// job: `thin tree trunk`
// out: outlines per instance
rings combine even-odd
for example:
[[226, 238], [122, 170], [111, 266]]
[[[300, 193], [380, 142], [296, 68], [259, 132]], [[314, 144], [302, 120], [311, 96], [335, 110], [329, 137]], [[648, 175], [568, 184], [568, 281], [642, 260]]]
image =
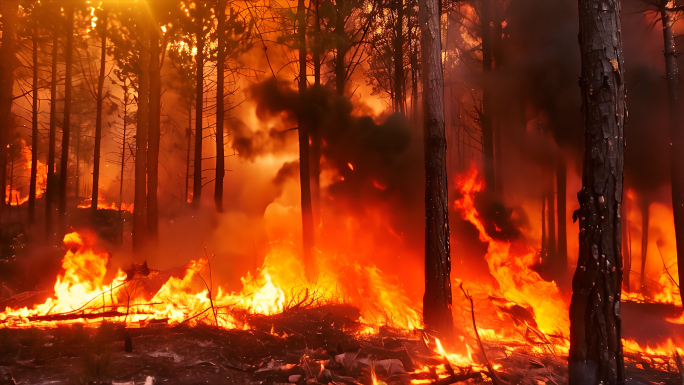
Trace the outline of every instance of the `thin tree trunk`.
[[579, 37], [582, 68], [580, 81], [585, 132], [585, 151], [582, 180], [582, 189], [578, 194], [579, 208], [577, 215], [580, 230], [578, 263], [573, 280], [573, 292], [569, 310], [570, 322], [569, 385], [599, 384], [612, 385], [625, 383], [624, 359], [622, 349], [620, 303], [623, 269], [621, 250], [621, 207], [623, 195], [624, 165], [624, 129], [626, 109], [619, 0], [579, 0]]
[[[301, 200], [302, 220], [303, 250], [303, 258], [306, 276], [309, 281], [315, 282], [318, 275], [316, 263], [313, 257], [314, 238], [313, 231], [313, 219], [311, 197], [309, 155], [309, 128], [312, 122], [308, 117], [304, 107], [300, 107], [301, 109], [298, 114], [298, 127], [300, 174]], [[304, 5], [304, 0], [298, 0], [297, 17], [297, 21], [299, 48], [299, 94], [302, 105], [305, 103], [307, 88], [306, 31], [306, 9]]]
[[630, 278], [632, 257], [631, 254], [631, 240], [629, 226], [630, 226], [628, 216], [629, 211], [627, 205], [629, 200], [625, 199], [622, 206], [622, 245], [624, 265], [624, 278], [623, 285], [626, 291], [631, 292]]
[[647, 199], [642, 197], [643, 200], [641, 208], [642, 218], [642, 227], [641, 250], [641, 267], [640, 271], [641, 275], [641, 287], [643, 291], [645, 289], [646, 271], [646, 265], [648, 250], [649, 229], [650, 209], [650, 203]]
[[190, 164], [190, 159], [192, 143], [192, 107], [191, 102], [188, 102], [188, 126], [186, 134], [187, 138], [187, 147], [186, 168], [185, 191], [185, 197], [184, 206], [187, 206], [188, 202], [189, 194]]
[[548, 260], [547, 267], [549, 271], [553, 271], [556, 263], [557, 250], [556, 239], [556, 215], [555, 211], [556, 207], [555, 202], [555, 194], [553, 186], [553, 173], [551, 173], [547, 195], [548, 221], [547, 220], [548, 230], [547, 236], [548, 238]]
[[481, 23], [483, 70], [482, 111], [481, 115], [482, 135], [482, 141], [484, 160], [484, 169], [485, 185], [489, 191], [496, 191], [496, 180], [494, 150], [493, 99], [492, 87], [493, 57], [493, 53], [492, 30], [491, 25], [493, 21], [492, 0], [483, 0], [481, 3]]
[[224, 114], [225, 110], [224, 91], [224, 82], [225, 60], [226, 51], [224, 38], [223, 38], [225, 26], [225, 10], [226, 4], [223, 2], [219, 2], [217, 14], [217, 32], [219, 36], [218, 42], [217, 63], [217, 75], [216, 128], [216, 162], [214, 199], [216, 208], [219, 212], [223, 211], [223, 194], [225, 170], [224, 137]]
[[150, 75], [150, 117], [148, 143], [147, 162], [148, 185], [147, 192], [147, 219], [148, 235], [153, 242], [158, 242], [158, 172], [161, 119], [161, 81], [160, 44], [159, 27], [156, 21], [150, 21], [150, 61], [149, 65]]
[[0, 206], [0, 214], [2, 213], [6, 200], [6, 183], [7, 161], [9, 150], [8, 146], [13, 123], [11, 110], [13, 95], [14, 76], [13, 74], [16, 57], [15, 55], [17, 12], [19, 1], [13, 0], [5, 0], [0, 5], [0, 11], [2, 15], [2, 44], [0, 47], [0, 180], [2, 180]]
[[548, 253], [547, 230], [547, 223], [546, 216], [547, 200], [546, 195], [543, 195], [542, 198], [541, 223], [542, 227], [541, 228], [541, 251], [540, 249], [541, 263], [542, 267], [546, 266], [548, 262]]
[[[146, 26], [141, 26], [140, 31], [141, 46], [139, 52], [139, 60], [140, 74], [138, 78], [138, 109], [137, 118], [136, 141], [134, 193], [134, 207], [132, 240], [133, 250], [140, 253], [146, 244], [147, 236], [146, 214], [147, 186], [147, 181], [146, 177], [147, 169], [147, 153], [148, 137], [150, 117], [149, 105], [150, 87], [150, 63], [149, 38]], [[145, 15], [140, 17], [147, 22]]]
[[561, 154], [558, 154], [556, 162], [556, 186], [557, 192], [556, 196], [557, 218], [558, 233], [557, 252], [556, 261], [557, 259], [557, 272], [560, 277], [566, 277], [568, 259], [567, 250], [567, 219], [566, 215], [567, 205], [566, 197], [567, 183], [567, 174], [565, 157]]
[[[314, 225], [314, 230], [320, 223], [320, 168], [322, 141], [321, 132], [321, 120], [317, 119], [315, 123], [310, 128], [311, 150], [311, 183], [312, 209]], [[319, 8], [320, 4], [320, 0], [314, 0], [314, 44], [312, 48], [312, 59], [314, 67], [314, 85], [317, 89], [321, 84], [321, 62], [322, 40]]]
[[124, 173], [125, 169], [125, 158], [127, 139], [127, 128], [128, 94], [127, 90], [126, 81], [124, 77], [124, 112], [122, 140], [121, 157], [120, 179], [119, 194], [119, 200], [118, 204], [119, 212], [119, 219], [121, 222], [123, 213], [122, 207], [123, 199]]
[[396, 15], [394, 37], [394, 74], [395, 96], [395, 111], [404, 114], [405, 112], [404, 81], [404, 57], [403, 52], [404, 38], [403, 31], [404, 9], [403, 0], [393, 0], [396, 7]]
[[439, 5], [437, 0], [418, 0], [421, 31], [421, 54], [423, 93], [425, 177], [425, 291], [423, 301], [423, 317], [426, 328], [435, 331], [443, 336], [450, 337], [453, 331], [453, 320], [451, 310], [452, 303], [450, 273], [451, 271], [449, 233], [448, 192], [449, 182], [446, 165], [446, 152], [447, 146], [444, 113], [444, 89], [441, 56], [441, 41]]
[[76, 141], [74, 154], [75, 156], [75, 173], [74, 196], [79, 199], [80, 196], [80, 192], [79, 188], [80, 184], [80, 147], [82, 123], [80, 115], [77, 115], [76, 132]]
[[336, 16], [335, 21], [334, 37], [336, 46], [336, 51], [334, 68], [335, 82], [335, 87], [338, 94], [343, 96], [345, 87], [346, 77], [345, 57], [346, 55], [346, 42], [345, 19], [342, 13], [344, 6], [344, 0], [337, 0], [335, 7]]
[[102, 25], [100, 63], [100, 70], [98, 80], [96, 115], [95, 140], [94, 146], [93, 171], [91, 205], [91, 210], [93, 218], [97, 212], [99, 193], [100, 165], [101, 149], [102, 123], [104, 92], [105, 69], [106, 59], [107, 31], [107, 12], [105, 11], [99, 21]]
[[56, 130], [57, 118], [57, 90], [59, 34], [53, 30], [53, 37], [51, 75], [50, 96], [50, 113], [49, 132], [48, 155], [47, 163], [48, 167], [46, 193], [45, 192], [46, 215], [46, 233], [48, 236], [51, 234], [53, 226], [53, 204], [55, 196], [55, 191], [57, 187], [55, 184]]
[[38, 65], [38, 36], [37, 27], [34, 26], [32, 40], [32, 63], [33, 67], [32, 92], [32, 134], [31, 155], [32, 153], [29, 191], [28, 221], [32, 225], [35, 221], [36, 191], [37, 187], [37, 172], [38, 150]]
[[67, 210], [67, 192], [68, 170], [69, 145], [71, 122], [71, 115], [73, 64], [73, 40], [74, 18], [74, 4], [70, 2], [65, 6], [67, 18], [65, 31], [66, 31], [65, 63], [66, 67], [64, 111], [62, 143], [61, 144], [62, 150], [60, 164], [59, 205], [59, 216], [60, 232], [65, 231]]
[[204, 36], [204, 31], [200, 30], [197, 34], [197, 39], [196, 70], [196, 101], [195, 136], [193, 186], [193, 193], [192, 208], [199, 208], [201, 200], [202, 178], [202, 155], [203, 133], [203, 85], [204, 49], [205, 45]]
[[[679, 76], [675, 39], [673, 28], [675, 17], [665, 8], [672, 8], [676, 5], [674, 0], [661, 0], [661, 21], [663, 25], [664, 45], [664, 50], [669, 101], [671, 148], [670, 146], [671, 168], [672, 202], [674, 219], [678, 269], [680, 276], [684, 275], [684, 140], [683, 113], [681, 104], [680, 85], [681, 80]], [[680, 296], [684, 301], [684, 291], [680, 291]]]

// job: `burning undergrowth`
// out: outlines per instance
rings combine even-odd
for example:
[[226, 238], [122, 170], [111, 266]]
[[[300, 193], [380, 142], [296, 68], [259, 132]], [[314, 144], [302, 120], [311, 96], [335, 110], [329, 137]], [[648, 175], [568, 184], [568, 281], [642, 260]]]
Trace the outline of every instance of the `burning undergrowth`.
[[[71, 233], [64, 238], [65, 254], [50, 297], [36, 306], [22, 293], [1, 302], [0, 323], [5, 330], [20, 329], [17, 333], [38, 333], [59, 346], [54, 328], [93, 326], [84, 330], [85, 340], [96, 338], [94, 329], [104, 322], [117, 324], [118, 335], [110, 338], [113, 366], [141, 357], [152, 362], [163, 356], [191, 371], [213, 368], [216, 373], [244, 376], [258, 382], [305, 381], [331, 382], [448, 383], [464, 376], [488, 378], [487, 361], [502, 380], [517, 382], [563, 382], [568, 344], [567, 302], [554, 282], [545, 281], [533, 268], [537, 252], [514, 237], [492, 236], [477, 210], [476, 198], [484, 185], [474, 168], [458, 178], [455, 214], [470, 222], [487, 248], [485, 259], [496, 284], [455, 280], [453, 288], [462, 287], [464, 297], [455, 291], [453, 311], [457, 326], [455, 339], [443, 344], [422, 327], [420, 301], [415, 291], [404, 291], [402, 284], [361, 255], [354, 258], [322, 249], [317, 252], [320, 280], [311, 283], [305, 280], [296, 244], [284, 241], [272, 242], [261, 267], [243, 275], [240, 291], [229, 292], [217, 283], [211, 264], [217, 259], [208, 254], [181, 267], [159, 271], [144, 263], [109, 272], [110, 256], [89, 233]], [[634, 340], [624, 340], [629, 365], [641, 367], [639, 375], [666, 376], [676, 368], [677, 343], [671, 340], [649, 346]], [[199, 359], [182, 345], [205, 333], [215, 336], [206, 357]], [[153, 341], [167, 341], [169, 332], [186, 339], [172, 344], [161, 356]], [[125, 352], [128, 337], [146, 346], [138, 353]], [[219, 340], [231, 353], [216, 348]], [[51, 358], [62, 357], [50, 347]], [[163, 374], [148, 371], [149, 375], [163, 378]], [[6, 339], [22, 338], [9, 333]]]

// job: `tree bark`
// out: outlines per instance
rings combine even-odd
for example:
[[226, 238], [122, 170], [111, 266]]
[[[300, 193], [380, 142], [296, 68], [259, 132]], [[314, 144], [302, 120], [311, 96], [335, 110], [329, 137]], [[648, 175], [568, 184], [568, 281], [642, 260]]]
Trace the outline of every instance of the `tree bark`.
[[568, 260], [567, 249], [567, 219], [566, 215], [567, 205], [566, 197], [567, 183], [567, 174], [565, 157], [561, 154], [558, 154], [556, 162], [556, 186], [557, 192], [556, 196], [557, 218], [558, 237], [557, 242], [557, 272], [561, 278], [566, 276]]
[[60, 232], [65, 231], [67, 210], [67, 191], [69, 146], [71, 119], [72, 86], [73, 68], [73, 56], [74, 4], [70, 1], [66, 6], [66, 30], [65, 63], [66, 67], [65, 82], [65, 90], [64, 111], [62, 143], [61, 144], [62, 150], [60, 164], [59, 203], [59, 218]]
[[226, 56], [225, 40], [223, 36], [225, 32], [225, 10], [226, 4], [221, 1], [218, 6], [217, 15], [218, 24], [217, 25], [218, 42], [217, 63], [217, 75], [216, 130], [216, 162], [214, 199], [216, 208], [219, 212], [223, 211], [223, 194], [225, 170], [224, 137], [224, 111], [225, 113], [224, 88], [225, 54]]
[[311, 121], [304, 106], [306, 103], [307, 81], [306, 22], [306, 9], [304, 4], [304, 0], [298, 0], [297, 16], [297, 20], [299, 51], [299, 84], [300, 110], [297, 115], [298, 119], [298, 128], [300, 175], [302, 221], [303, 251], [303, 260], [307, 279], [312, 282], [316, 281], [318, 273], [315, 261], [313, 257], [314, 238], [313, 231], [313, 219], [311, 198], [309, 152], [309, 129]]
[[203, 133], [203, 82], [204, 52], [205, 43], [204, 38], [204, 32], [201, 26], [200, 31], [196, 34], [197, 42], [197, 53], [195, 57], [196, 63], [196, 110], [194, 159], [193, 182], [193, 193], [192, 208], [199, 208], [201, 199], [202, 179], [202, 155]]
[[547, 235], [548, 245], [547, 254], [548, 252], [547, 267], [552, 273], [557, 262], [556, 227], [556, 217], [555, 208], [556, 210], [553, 182], [553, 172], [550, 176], [551, 179], [546, 197], [547, 201], [548, 215], [548, 219], [547, 223], [548, 229]]
[[190, 202], [188, 201], [190, 188], [189, 184], [190, 176], [190, 163], [192, 143], [192, 103], [188, 100], [188, 127], [186, 131], [187, 143], [186, 171], [185, 186], [185, 195], [184, 208]]
[[345, 18], [343, 14], [344, 0], [337, 0], [335, 4], [335, 12], [336, 16], [335, 21], [335, 28], [333, 32], [335, 36], [335, 41], [336, 51], [334, 65], [335, 85], [336, 91], [339, 95], [343, 95], [346, 81], [346, 73], [345, 58], [347, 49], [346, 44]]
[[36, 190], [37, 188], [37, 172], [38, 150], [38, 65], [38, 30], [34, 25], [32, 37], [32, 64], [33, 68], [32, 91], [32, 119], [31, 150], [32, 157], [31, 162], [31, 167], [29, 187], [28, 214], [28, 220], [31, 225], [35, 222]]
[[[665, 62], [666, 66], [666, 76], [668, 83], [669, 109], [671, 146], [670, 152], [671, 166], [672, 202], [674, 220], [677, 255], [677, 264], [681, 283], [681, 277], [684, 273], [684, 138], [683, 113], [681, 104], [680, 85], [681, 80], [679, 76], [675, 39], [673, 28], [675, 20], [671, 12], [666, 9], [675, 7], [675, 0], [661, 0], [661, 21], [663, 26]], [[680, 291], [681, 297], [684, 301], [684, 291]]]
[[[138, 77], [138, 111], [137, 116], [135, 166], [133, 232], [132, 237], [133, 251], [140, 253], [144, 247], [147, 239], [146, 213], [147, 187], [147, 181], [146, 177], [147, 169], [147, 151], [150, 115], [149, 107], [150, 85], [150, 59], [148, 30], [146, 26], [140, 26], [140, 37], [141, 45], [139, 51], [139, 63], [140, 73]], [[147, 21], [146, 16], [141, 16], [141, 19]], [[141, 14], [147, 11], [142, 9]]]
[[395, 96], [395, 112], [403, 114], [405, 113], [404, 81], [404, 57], [403, 53], [404, 37], [403, 33], [404, 7], [403, 0], [394, 0], [396, 11], [396, 15], [394, 37], [394, 74]]
[[623, 270], [621, 251], [621, 207], [623, 195], [624, 131], [626, 108], [619, 0], [579, 0], [581, 71], [580, 81], [585, 131], [585, 153], [583, 165], [582, 188], [578, 195], [580, 207], [575, 214], [579, 221], [579, 253], [577, 267], [572, 283], [573, 291], [569, 312], [570, 320], [569, 385], [598, 384], [611, 385], [625, 383], [625, 373], [621, 337], [620, 301]]
[[451, 337], [453, 330], [453, 320], [451, 310], [452, 299], [450, 275], [451, 268], [449, 234], [448, 191], [449, 182], [446, 165], [446, 153], [447, 145], [445, 129], [443, 79], [441, 56], [441, 38], [439, 5], [437, 0], [419, 0], [419, 14], [421, 30], [421, 55], [423, 94], [425, 176], [425, 215], [426, 219], [425, 238], [425, 292], [423, 300], [423, 317], [426, 328], [435, 331], [444, 337]]
[[55, 182], [56, 135], [57, 115], [57, 102], [58, 60], [59, 36], [58, 31], [53, 31], [53, 38], [51, 72], [50, 99], [50, 113], [49, 132], [48, 153], [47, 166], [48, 164], [47, 183], [45, 196], [46, 212], [46, 235], [50, 235], [53, 228], [53, 204], [56, 189]]
[[0, 215], [4, 211], [3, 209], [6, 203], [6, 182], [7, 164], [9, 152], [8, 146], [13, 123], [11, 109], [13, 96], [14, 75], [13, 75], [16, 58], [15, 48], [16, 44], [17, 12], [19, 1], [13, 0], [4, 0], [1, 5], [0, 11], [2, 15], [2, 44], [0, 47], [0, 180], [2, 181], [0, 203]]
[[492, 29], [493, 17], [492, 0], [482, 0], [480, 18], [481, 28], [483, 67], [483, 82], [481, 123], [482, 127], [482, 141], [484, 161], [484, 168], [485, 186], [490, 191], [496, 191], [496, 180], [494, 150], [493, 98], [491, 81], [493, 66], [493, 52]]
[[[322, 142], [321, 131], [321, 122], [318, 118], [315, 124], [310, 127], [311, 151], [311, 184], [312, 206], [313, 219], [315, 229], [320, 223], [320, 169]], [[318, 88], [321, 84], [321, 67], [322, 39], [319, 8], [320, 6], [320, 0], [314, 0], [314, 45], [312, 49], [312, 58], [314, 69], [314, 86]]]
[[156, 21], [150, 20], [149, 28], [150, 40], [150, 60], [149, 64], [150, 78], [150, 117], [148, 141], [147, 164], [148, 185], [147, 190], [147, 226], [149, 239], [154, 242], [158, 242], [158, 172], [160, 137], [161, 115], [161, 85], [160, 40], [160, 29]]
[[104, 94], [105, 67], [106, 63], [107, 27], [107, 12], [105, 11], [99, 21], [102, 25], [101, 42], [100, 70], [98, 80], [96, 115], [95, 139], [94, 146], [93, 169], [92, 191], [91, 202], [91, 212], [94, 218], [97, 212], [99, 193], [100, 165], [101, 152], [102, 122]]
[[643, 291], [645, 289], [646, 271], [646, 265], [648, 249], [649, 229], [650, 208], [650, 204], [649, 200], [642, 196], [643, 201], [641, 206], [642, 220], [642, 227], [641, 250], [641, 267], [640, 271], [641, 275], [641, 287]]

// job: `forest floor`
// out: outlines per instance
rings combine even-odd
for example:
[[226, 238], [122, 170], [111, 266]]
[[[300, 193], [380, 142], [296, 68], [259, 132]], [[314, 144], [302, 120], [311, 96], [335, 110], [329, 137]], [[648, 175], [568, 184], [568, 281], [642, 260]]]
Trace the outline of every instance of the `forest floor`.
[[[226, 330], [208, 326], [169, 326], [164, 323], [150, 324], [140, 328], [126, 328], [106, 322], [98, 327], [87, 327], [77, 324], [48, 328], [0, 329], [0, 385], [19, 384], [224, 384], [273, 384], [296, 383], [300, 385], [333, 384], [373, 384], [373, 371], [376, 377], [376, 384], [407, 384], [413, 383], [447, 385], [469, 377], [470, 383], [492, 383], [487, 377], [459, 367], [446, 368], [443, 359], [426, 346], [420, 332], [409, 335], [384, 328], [374, 335], [365, 335], [362, 331], [364, 326], [358, 323], [359, 311], [348, 305], [329, 305], [313, 308], [291, 309], [281, 314], [270, 316], [247, 316], [250, 328], [246, 330]], [[484, 345], [490, 360], [495, 363], [500, 381], [512, 384], [567, 384], [566, 358], [548, 354], [534, 354], [521, 347], [503, 347], [492, 341], [487, 341]], [[643, 359], [627, 359], [629, 384], [683, 384], [676, 367], [665, 370], [650, 367]], [[473, 352], [474, 359], [481, 362], [482, 356]]]

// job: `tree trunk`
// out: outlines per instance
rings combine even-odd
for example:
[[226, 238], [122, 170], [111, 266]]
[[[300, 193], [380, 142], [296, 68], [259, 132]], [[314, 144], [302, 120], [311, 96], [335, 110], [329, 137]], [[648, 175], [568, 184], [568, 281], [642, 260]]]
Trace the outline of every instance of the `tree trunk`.
[[55, 186], [55, 166], [56, 148], [57, 102], [58, 60], [59, 36], [57, 31], [53, 31], [53, 37], [51, 75], [50, 96], [50, 113], [49, 132], [48, 155], [47, 163], [48, 167], [46, 193], [45, 192], [46, 215], [46, 233], [49, 237], [53, 228], [53, 203], [57, 186]]
[[566, 204], [567, 174], [565, 157], [561, 154], [558, 154], [556, 162], [556, 186], [557, 192], [556, 196], [557, 218], [558, 233], [557, 246], [557, 272], [562, 279], [566, 276], [568, 260], [567, 251], [567, 229]]
[[226, 4], [223, 2], [219, 2], [217, 14], [217, 18], [218, 22], [217, 27], [218, 41], [217, 64], [217, 78], [216, 127], [216, 162], [214, 199], [216, 208], [219, 212], [223, 211], [223, 193], [225, 170], [224, 137], [224, 115], [225, 109], [224, 102], [224, 77], [226, 48], [225, 47], [225, 41], [223, 37], [225, 26], [225, 10]]
[[547, 223], [548, 227], [547, 237], [548, 241], [548, 245], [547, 254], [548, 252], [547, 267], [548, 271], [553, 272], [557, 260], [556, 229], [555, 196], [553, 182], [553, 172], [550, 175], [550, 181], [546, 197], [547, 201], [548, 215], [548, 219]]
[[[150, 65], [149, 38], [146, 26], [141, 26], [140, 31], [141, 46], [139, 50], [139, 63], [140, 73], [138, 79], [138, 106], [136, 136], [135, 173], [133, 229], [132, 238], [133, 250], [140, 253], [145, 245], [147, 237], [146, 212], [147, 180], [146, 181], [147, 163], [147, 151], [150, 116], [149, 106], [150, 86]], [[147, 18], [143, 16], [141, 18], [147, 22]]]
[[403, 53], [404, 37], [403, 33], [404, 7], [403, 0], [393, 0], [396, 7], [396, 15], [394, 37], [394, 74], [395, 96], [395, 111], [404, 114], [405, 112], [404, 81], [404, 57]]
[[75, 168], [74, 172], [75, 176], [74, 191], [74, 196], [79, 199], [80, 195], [80, 191], [79, 189], [80, 183], [80, 148], [81, 134], [82, 124], [81, 115], [76, 115], [77, 121], [75, 126], [76, 130], [75, 136], [76, 142], [74, 150], [75, 160]]
[[28, 220], [31, 225], [35, 222], [35, 214], [37, 179], [38, 145], [38, 65], [38, 33], [37, 29], [34, 25], [32, 39], [32, 63], [33, 67], [32, 92], [32, 132], [31, 137], [32, 141], [31, 148], [32, 157], [31, 162], [31, 166], [29, 192]]
[[297, 17], [297, 22], [299, 46], [299, 93], [301, 105], [298, 115], [298, 128], [300, 175], [303, 247], [303, 260], [307, 279], [312, 282], [316, 281], [318, 275], [316, 262], [313, 258], [314, 237], [313, 234], [313, 219], [311, 197], [309, 155], [309, 129], [311, 121], [304, 106], [306, 101], [307, 83], [307, 76], [306, 67], [307, 63], [306, 40], [306, 9], [304, 5], [304, 0], [298, 0]]
[[62, 150], [60, 164], [59, 203], [59, 218], [60, 232], [65, 231], [67, 210], [67, 190], [69, 145], [71, 122], [71, 115], [73, 64], [73, 40], [74, 18], [74, 4], [70, 1], [66, 6], [66, 14], [67, 18], [65, 32], [66, 30], [65, 63], [66, 67], [64, 111], [62, 143], [61, 144]]
[[547, 236], [547, 222], [546, 217], [547, 199], [545, 193], [542, 197], [541, 223], [541, 246], [540, 253], [542, 269], [547, 264], [548, 258], [548, 250], [547, 245], [548, 247]]
[[93, 169], [92, 191], [91, 202], [91, 212], [94, 217], [97, 212], [99, 193], [100, 165], [101, 150], [102, 122], [104, 94], [105, 67], [106, 63], [107, 27], [107, 12], [105, 11], [99, 21], [102, 25], [101, 44], [100, 70], [98, 80], [96, 115], [95, 140], [94, 146]]
[[453, 331], [453, 322], [451, 310], [452, 303], [450, 273], [451, 268], [450, 255], [448, 199], [448, 191], [449, 181], [446, 166], [446, 139], [444, 113], [444, 89], [441, 56], [441, 38], [439, 5], [437, 0], [419, 0], [419, 14], [421, 30], [421, 54], [423, 93], [425, 180], [425, 292], [423, 300], [423, 317], [426, 328], [449, 338]]
[[650, 207], [650, 203], [647, 199], [642, 197], [643, 200], [641, 208], [642, 218], [642, 227], [641, 250], [641, 267], [640, 271], [641, 275], [641, 284], [642, 292], [645, 288], [646, 272], [646, 265], [648, 249], [649, 229]]
[[[313, 220], [315, 229], [320, 223], [320, 168], [322, 141], [321, 132], [321, 120], [317, 119], [315, 123], [310, 127], [311, 151], [311, 187]], [[314, 67], [314, 86], [318, 88], [321, 84], [321, 62], [322, 40], [319, 8], [320, 4], [320, 0], [314, 0], [314, 45], [312, 49], [312, 59]]]
[[148, 142], [147, 165], [148, 182], [147, 195], [147, 222], [148, 234], [151, 241], [158, 242], [158, 172], [160, 137], [161, 113], [161, 87], [160, 72], [161, 68], [160, 57], [160, 44], [159, 27], [156, 21], [150, 20], [149, 28], [150, 38], [150, 60], [149, 64], [150, 76], [150, 117]]
[[202, 179], [202, 154], [203, 132], [203, 82], [204, 52], [205, 43], [204, 38], [204, 31], [200, 30], [196, 37], [197, 39], [196, 70], [196, 106], [195, 137], [194, 160], [193, 183], [193, 194], [192, 207], [199, 208], [201, 199]]
[[629, 226], [630, 226], [628, 218], [628, 209], [627, 204], [629, 200], [625, 199], [622, 206], [622, 245], [623, 255], [624, 275], [623, 286], [627, 292], [631, 292], [630, 278], [632, 257], [631, 254], [631, 239]]
[[623, 271], [621, 251], [621, 207], [623, 194], [624, 134], [626, 111], [619, 0], [579, 0], [581, 71], [580, 80], [585, 131], [585, 154], [583, 166], [582, 189], [577, 195], [580, 207], [576, 214], [580, 224], [578, 264], [573, 279], [573, 292], [569, 312], [570, 320], [569, 385], [602, 383], [608, 385], [624, 383], [625, 373], [621, 339], [620, 299]]
[[485, 186], [490, 191], [496, 191], [496, 180], [494, 150], [493, 105], [493, 98], [491, 81], [493, 65], [493, 52], [492, 29], [491, 24], [493, 23], [492, 0], [482, 0], [481, 5], [481, 24], [483, 68], [482, 112], [481, 114], [482, 136], [482, 141], [484, 161], [484, 168]]
[[6, 201], [6, 183], [7, 163], [9, 151], [8, 147], [13, 121], [11, 111], [13, 96], [14, 75], [13, 74], [16, 59], [15, 52], [15, 40], [17, 17], [17, 12], [19, 1], [15, 0], [4, 0], [1, 5], [0, 12], [2, 15], [2, 44], [0, 47], [0, 179], [2, 182], [1, 188], [0, 211], [1, 214]]
[[191, 102], [188, 102], [188, 127], [186, 132], [187, 140], [187, 148], [186, 167], [185, 190], [185, 195], [184, 208], [188, 203], [189, 194], [190, 164], [190, 160], [192, 144], [192, 107]]
[[[661, 0], [661, 21], [663, 25], [664, 45], [664, 50], [668, 87], [670, 122], [671, 150], [670, 148], [671, 167], [672, 201], [677, 253], [677, 265], [680, 276], [684, 274], [684, 138], [683, 113], [681, 104], [680, 87], [681, 80], [679, 76], [674, 32], [673, 27], [675, 20], [671, 12], [666, 9], [675, 6], [675, 0]], [[680, 295], [684, 301], [684, 291], [680, 291]]]
[[346, 57], [346, 42], [345, 19], [343, 14], [344, 0], [337, 0], [335, 6], [335, 11], [336, 15], [335, 22], [335, 28], [333, 32], [335, 36], [335, 43], [336, 49], [334, 69], [336, 91], [339, 95], [343, 95], [345, 86], [346, 78], [345, 55]]
[[[121, 156], [120, 163], [121, 161], [120, 176], [119, 198], [118, 205], [119, 217], [119, 221], [122, 221], [123, 209], [122, 211], [123, 195], [124, 178], [125, 164], [125, 157], [127, 146], [127, 128], [128, 94], [127, 90], [126, 81], [124, 77], [124, 97], [123, 101], [124, 105], [124, 115], [122, 133], [122, 139]], [[124, 224], [120, 223], [121, 227]]]

